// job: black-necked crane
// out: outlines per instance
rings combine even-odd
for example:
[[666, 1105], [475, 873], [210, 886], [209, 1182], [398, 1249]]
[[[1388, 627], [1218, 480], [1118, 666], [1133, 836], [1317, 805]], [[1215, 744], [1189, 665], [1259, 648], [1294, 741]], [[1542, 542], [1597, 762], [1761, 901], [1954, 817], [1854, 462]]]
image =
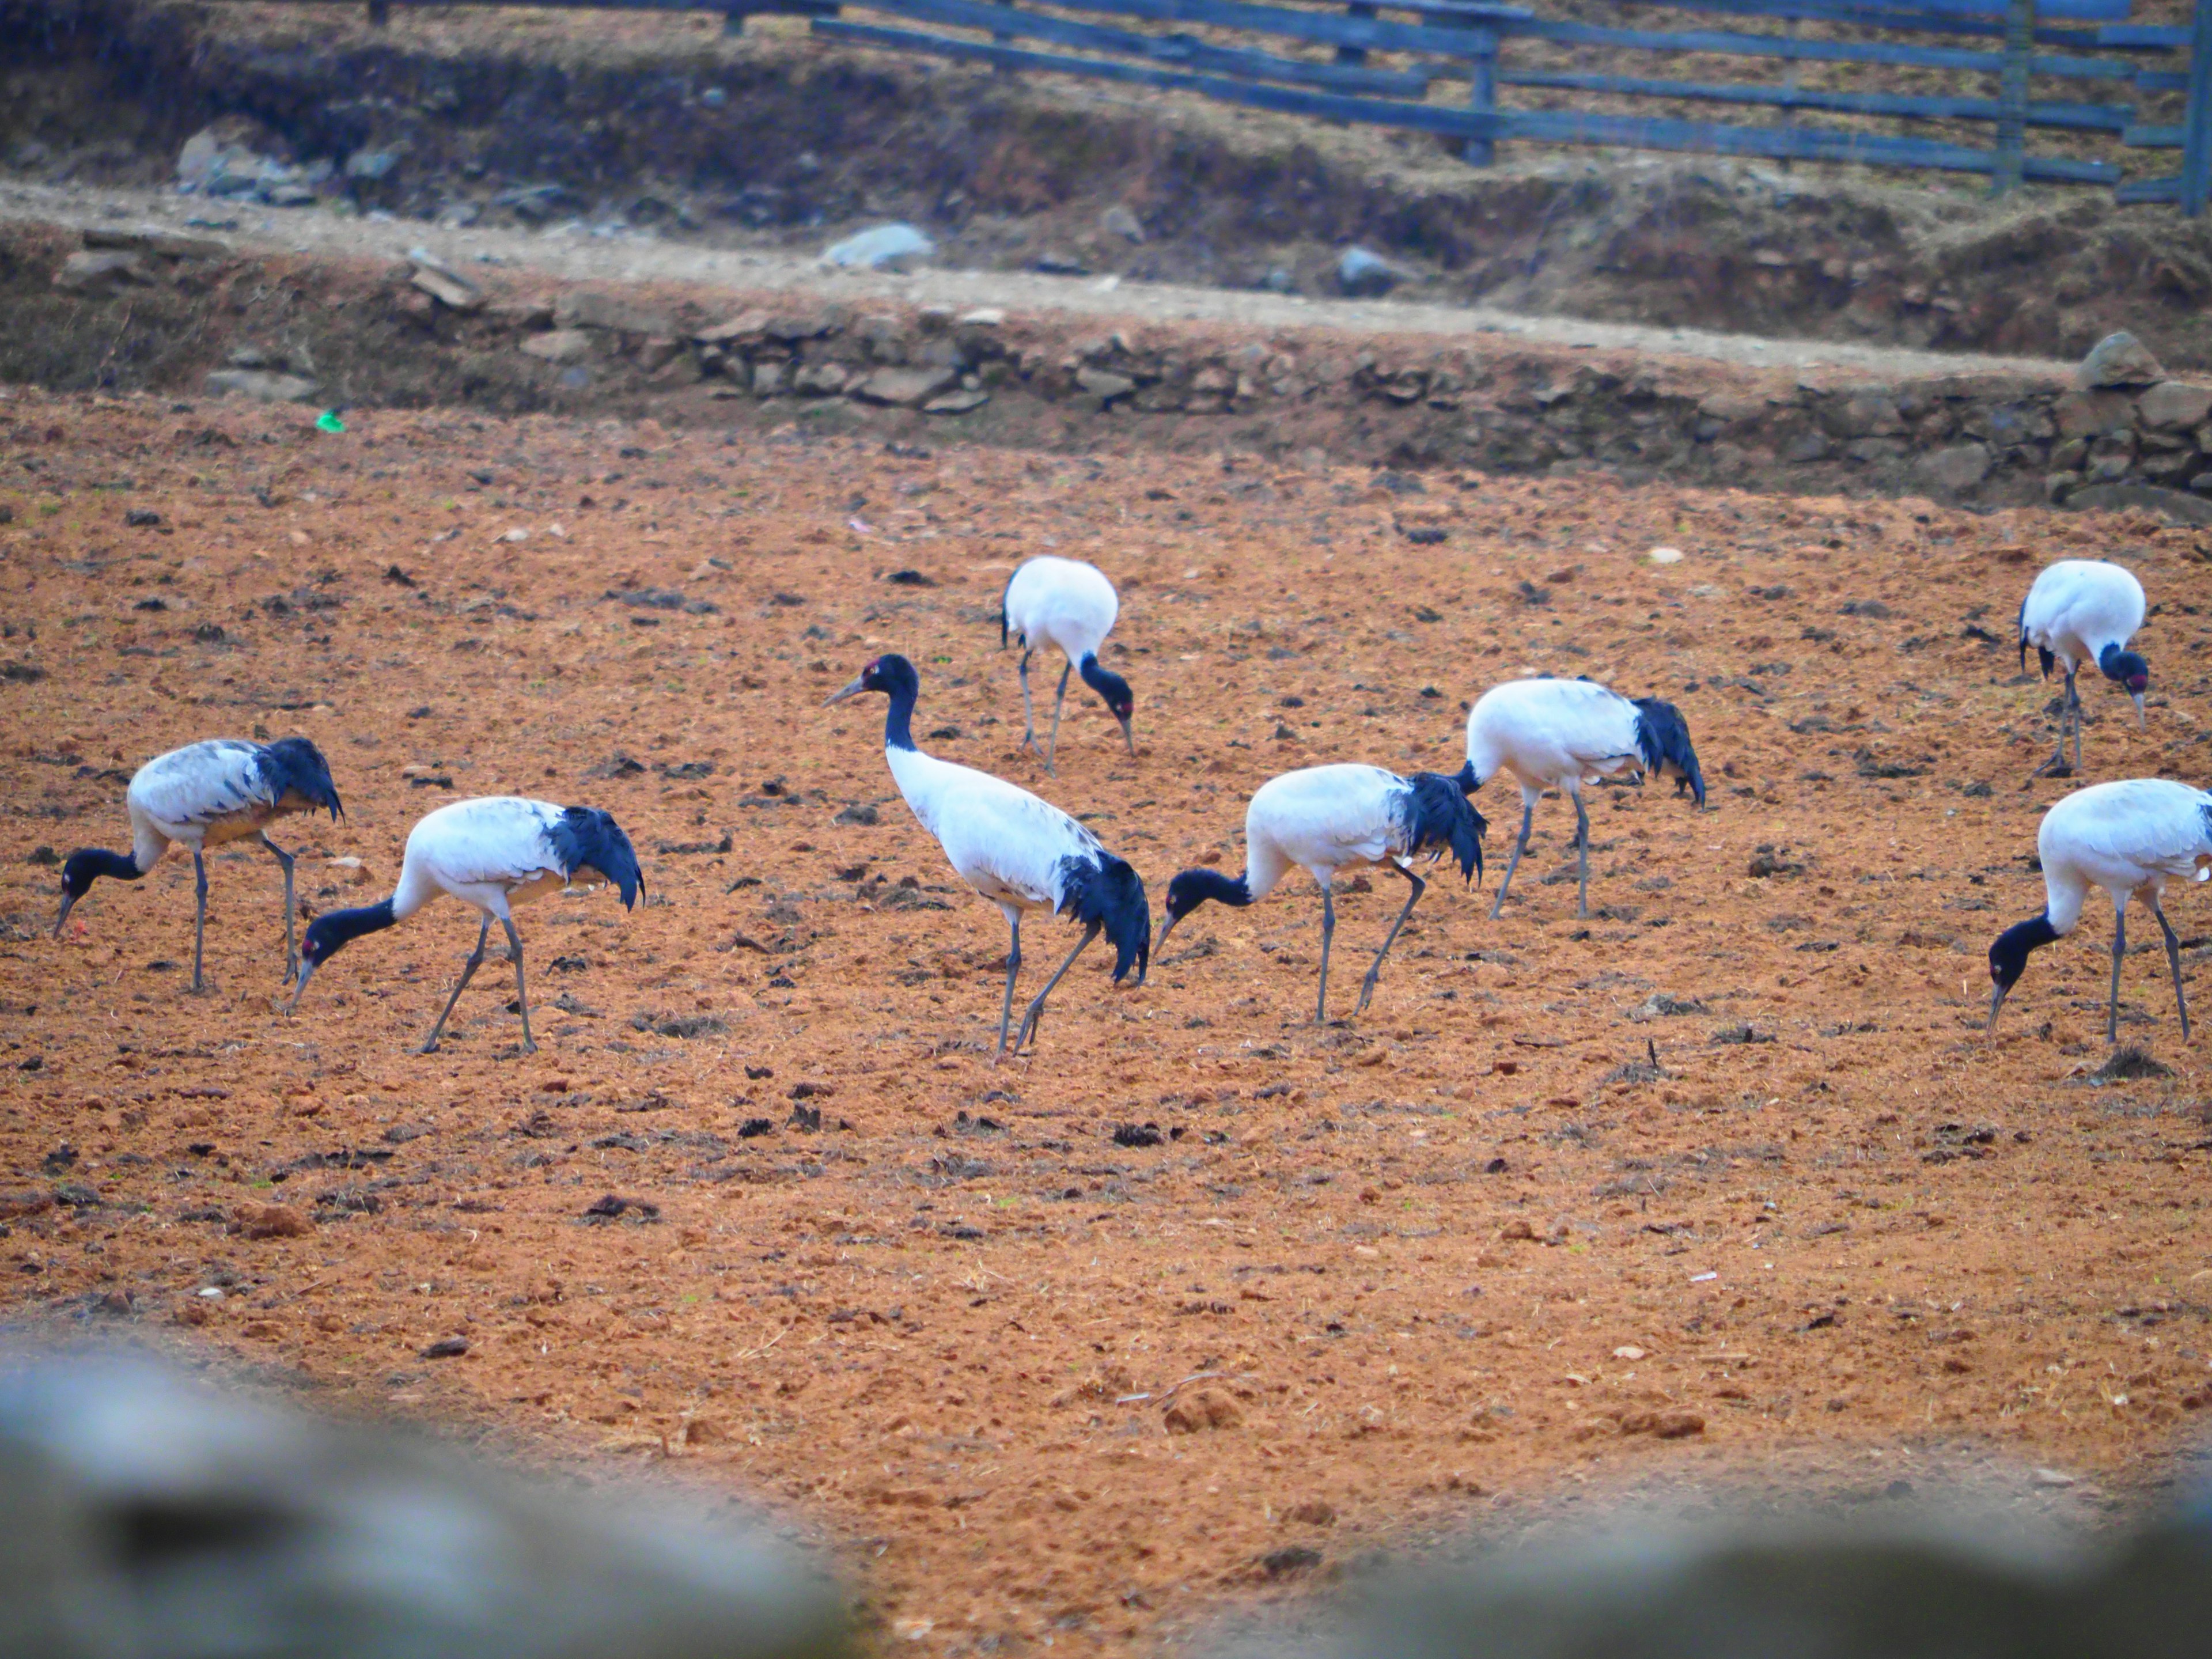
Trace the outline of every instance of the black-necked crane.
[[1067, 659], [1056, 696], [1050, 739], [1042, 752], [1048, 774], [1054, 774], [1057, 732], [1071, 672], [1078, 673], [1098, 695], [1120, 724], [1130, 755], [1135, 755], [1131, 724], [1134, 699], [1127, 681], [1101, 666], [1097, 654], [1118, 617], [1118, 596], [1109, 578], [1090, 563], [1042, 555], [1025, 561], [1011, 577], [1001, 604], [1002, 649], [1010, 634], [1019, 640], [1024, 649], [1018, 671], [1024, 701], [1025, 732], [1022, 746], [1035, 748], [1034, 718], [1027, 667], [1035, 651], [1056, 647]]
[[886, 762], [902, 797], [921, 826], [937, 839], [957, 873], [1004, 914], [1012, 934], [995, 1064], [1007, 1051], [1012, 1000], [1021, 960], [1020, 930], [1023, 914], [1032, 908], [1066, 915], [1084, 929], [1081, 939], [1029, 1006], [1012, 1045], [1017, 1054], [1037, 1032], [1046, 999], [1088, 945], [1103, 932], [1116, 950], [1113, 981], [1121, 982], [1134, 965], [1141, 985], [1149, 963], [1149, 910], [1143, 882], [1127, 862], [1106, 851], [1096, 836], [1061, 810], [1001, 779], [920, 751], [912, 738], [911, 720], [919, 693], [919, 675], [906, 657], [890, 653], [871, 661], [857, 678], [827, 701], [826, 707], [867, 691], [881, 692], [890, 699], [884, 736]]
[[525, 1052], [534, 1052], [520, 940], [510, 905], [592, 874], [617, 888], [626, 908], [634, 908], [646, 885], [632, 844], [611, 815], [598, 809], [513, 797], [483, 797], [455, 801], [424, 815], [410, 831], [397, 884], [391, 896], [374, 905], [325, 913], [309, 925], [291, 1007], [296, 1010], [314, 971], [352, 940], [406, 919], [441, 894], [452, 896], [481, 912], [479, 938], [447, 1004], [419, 1053], [431, 1054], [459, 997], [483, 959], [489, 926], [495, 918], [504, 927], [514, 969]]
[[1687, 787], [1702, 810], [1706, 790], [1686, 724], [1674, 706], [1655, 698], [1632, 700], [1589, 680], [1543, 678], [1508, 682], [1485, 692], [1470, 710], [1467, 737], [1468, 760], [1457, 780], [1470, 795], [1501, 769], [1510, 772], [1520, 787], [1524, 809], [1519, 833], [1490, 915], [1498, 917], [1530, 834], [1534, 805], [1547, 789], [1560, 789], [1571, 799], [1576, 811], [1579, 882], [1578, 915], [1587, 918], [1589, 821], [1581, 792], [1583, 786], [1626, 769], [1677, 780], [1677, 794]]
[[2116, 1041], [2118, 990], [2125, 945], [2124, 912], [2130, 896], [2142, 899], [2161, 926], [2185, 1042], [2191, 1030], [2181, 975], [2179, 939], [2163, 913], [2160, 896], [2169, 879], [2206, 880], [2212, 867], [2212, 793], [2164, 779], [2137, 779], [2097, 784], [2067, 795], [2048, 809], [2039, 828], [2038, 847], [2046, 890], [2045, 911], [2002, 932], [1988, 952], [1993, 990], [1986, 1029], [1992, 1028], [2007, 995], [2021, 977], [2031, 952], [2069, 933], [2077, 925], [2088, 890], [2102, 888], [2112, 901], [2115, 921], [2107, 1026], [2107, 1041]]
[[1243, 908], [1267, 896], [1291, 866], [1308, 870], [1321, 889], [1323, 904], [1321, 964], [1315, 1021], [1324, 1020], [1330, 949], [1334, 924], [1331, 886], [1338, 871], [1373, 865], [1395, 870], [1410, 883], [1410, 892], [1363, 981], [1355, 1016], [1368, 1007], [1385, 957], [1426, 886], [1409, 866], [1417, 854], [1452, 855], [1469, 880], [1483, 867], [1481, 838], [1487, 825], [1454, 779], [1425, 772], [1407, 778], [1374, 766], [1343, 763], [1304, 769], [1277, 776], [1259, 787], [1249, 802], [1246, 817], [1246, 869], [1241, 878], [1202, 866], [1178, 872], [1167, 889], [1165, 916], [1153, 948], [1157, 955], [1177, 922], [1207, 900]]
[[2042, 675], [2047, 679], [2055, 660], [2063, 670], [2065, 687], [2055, 754], [2032, 775], [2051, 772], [2067, 775], [2066, 737], [2069, 716], [2074, 735], [2074, 772], [2081, 769], [2081, 702], [2076, 684], [2077, 669], [2090, 662], [2128, 693], [2142, 726], [2149, 672], [2146, 659], [2125, 647], [2146, 617], [2145, 593], [2137, 578], [2124, 567], [2105, 561], [2062, 560], [2041, 570], [2023, 602], [2018, 620], [2021, 667], [2031, 646], [2037, 650]]
[[327, 809], [335, 821], [343, 811], [324, 756], [305, 738], [289, 737], [266, 744], [221, 738], [195, 743], [150, 759], [132, 776], [125, 801], [134, 835], [130, 855], [91, 847], [73, 852], [63, 866], [61, 906], [54, 933], [58, 938], [73, 908], [100, 877], [136, 882], [151, 870], [173, 842], [191, 849], [197, 882], [192, 990], [201, 991], [208, 886], [204, 860], [206, 848], [254, 837], [279, 861], [284, 875], [287, 978], [295, 967], [294, 856], [274, 844], [266, 826], [283, 816]]

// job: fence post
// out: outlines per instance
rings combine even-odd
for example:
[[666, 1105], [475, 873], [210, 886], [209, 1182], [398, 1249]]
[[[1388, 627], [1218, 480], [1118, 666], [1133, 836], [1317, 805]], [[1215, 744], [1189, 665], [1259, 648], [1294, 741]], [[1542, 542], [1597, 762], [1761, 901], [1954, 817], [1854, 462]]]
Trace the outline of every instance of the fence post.
[[[1340, 44], [1335, 50], [1334, 61], [1340, 64], [1363, 65], [1369, 60], [1366, 48]], [[1369, 0], [1352, 0], [1346, 9], [1347, 17], [1371, 19], [1376, 15], [1376, 6]]]
[[2000, 79], [2000, 104], [1991, 193], [2000, 198], [2019, 190], [2024, 175], [2026, 125], [2031, 60], [2034, 43], [2035, 0], [2009, 0], [2002, 68]]
[[2203, 216], [2212, 191], [2212, 0], [2196, 0], [2191, 40], [2180, 197], [2181, 211], [2185, 218]]
[[[1501, 36], [1496, 28], [1480, 27], [1472, 32], [1474, 53], [1469, 61], [1469, 111], [1491, 114], [1496, 112], [1496, 66]], [[1495, 140], [1483, 137], [1467, 138], [1462, 149], [1462, 159], [1473, 166], [1489, 167], [1494, 163]]]

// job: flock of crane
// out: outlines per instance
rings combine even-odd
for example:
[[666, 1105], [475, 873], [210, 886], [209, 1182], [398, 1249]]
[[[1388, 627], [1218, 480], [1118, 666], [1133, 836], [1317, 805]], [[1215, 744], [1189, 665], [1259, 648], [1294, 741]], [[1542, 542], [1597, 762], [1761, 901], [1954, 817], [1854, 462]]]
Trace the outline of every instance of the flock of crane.
[[[921, 751], [911, 733], [921, 678], [910, 660], [892, 653], [874, 659], [830, 704], [872, 691], [886, 696], [885, 759], [903, 799], [960, 876], [1005, 914], [1011, 939], [995, 1060], [1035, 1039], [1047, 998], [1085, 948], [1104, 933], [1115, 951], [1113, 980], [1145, 977], [1152, 957], [1181, 921], [1209, 900], [1240, 908], [1262, 899], [1292, 866], [1307, 870], [1321, 889], [1323, 925], [1316, 1020], [1325, 1018], [1336, 875], [1370, 865], [1394, 870], [1410, 884], [1407, 899], [1366, 973], [1354, 1013], [1366, 1010], [1390, 949], [1426, 887], [1413, 863], [1449, 856], [1469, 882], [1482, 873], [1485, 822], [1470, 799], [1501, 769], [1521, 788], [1521, 830], [1489, 915], [1501, 911], [1544, 793], [1561, 790], [1576, 809], [1579, 914], [1588, 915], [1589, 828], [1583, 787], [1614, 774], [1672, 779], [1703, 808], [1706, 787], [1685, 720], [1667, 702], [1627, 698], [1586, 679], [1526, 678], [1491, 688], [1471, 707], [1465, 766], [1451, 776], [1334, 763], [1285, 773], [1261, 787], [1248, 803], [1244, 873], [1195, 866], [1173, 877], [1156, 939], [1142, 878], [1072, 816], [1006, 780]], [[350, 941], [404, 920], [442, 892], [480, 911], [477, 945], [421, 1051], [432, 1053], [498, 921], [507, 939], [526, 1051], [534, 1050], [514, 902], [589, 877], [612, 885], [632, 908], [646, 884], [629, 838], [605, 811], [505, 796], [463, 799], [430, 811], [412, 827], [392, 894], [375, 904], [316, 915], [295, 950], [294, 860], [266, 832], [283, 815], [343, 809], [325, 757], [304, 738], [262, 744], [227, 738], [196, 743], [146, 763], [127, 787], [132, 852], [81, 848], [64, 861], [57, 936], [96, 878], [139, 879], [173, 842], [191, 849], [198, 887], [192, 988], [202, 988], [209, 847], [258, 838], [285, 872], [287, 971], [296, 1009], [314, 972]], [[2165, 779], [2136, 779], [2084, 787], [2055, 804], [2039, 830], [2046, 908], [2003, 932], [1990, 947], [1990, 1027], [2033, 951], [2073, 931], [2090, 888], [2106, 890], [2116, 909], [2107, 1040], [2116, 1039], [2126, 903], [2141, 896], [2162, 927], [2185, 1041], [2190, 1030], [2177, 939], [2160, 902], [2167, 879], [2212, 874], [2212, 794]], [[1022, 563], [1004, 594], [1001, 641], [1018, 638], [1025, 737], [1051, 773], [1070, 676], [1079, 676], [1113, 714], [1133, 756], [1133, 694], [1097, 657], [1119, 615], [1114, 586], [1092, 565], [1043, 556]], [[2081, 767], [2079, 669], [2092, 664], [2130, 695], [2140, 723], [2149, 668], [2127, 645], [2146, 615], [2143, 591], [2132, 573], [2106, 562], [2064, 560], [2041, 571], [2020, 611], [2019, 647], [2065, 673], [2057, 752], [2037, 771], [2069, 776]], [[1080, 939], [1012, 1025], [1024, 915], [1040, 908], [1081, 927]], [[1038, 746], [1027, 671], [1039, 649], [1066, 657], [1049, 736]]]

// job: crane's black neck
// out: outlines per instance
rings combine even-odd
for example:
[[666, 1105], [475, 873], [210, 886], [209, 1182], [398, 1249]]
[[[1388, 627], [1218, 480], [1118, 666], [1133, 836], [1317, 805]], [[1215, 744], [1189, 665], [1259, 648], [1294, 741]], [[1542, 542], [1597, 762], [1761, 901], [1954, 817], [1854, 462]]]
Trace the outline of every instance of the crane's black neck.
[[887, 749], [914, 750], [916, 746], [911, 730], [911, 720], [918, 698], [918, 684], [910, 681], [890, 687], [885, 723], [884, 739]]
[[1206, 902], [1213, 901], [1240, 908], [1254, 902], [1248, 880], [1243, 877], [1232, 878], [1218, 870], [1206, 866], [1194, 866], [1177, 874], [1170, 884], [1166, 908], [1171, 919], [1179, 920]]
[[397, 920], [392, 898], [388, 897], [369, 906], [327, 912], [315, 918], [307, 930], [302, 957], [317, 966], [351, 941], [368, 933], [394, 927]]
[[1992, 978], [2007, 991], [2021, 978], [2031, 951], [2057, 941], [2061, 936], [2051, 922], [2047, 910], [2006, 929], [1991, 945], [1989, 957]]
[[133, 857], [106, 849], [84, 848], [72, 854], [64, 866], [64, 880], [79, 892], [89, 887], [93, 880], [102, 878], [137, 881], [147, 872], [140, 868]]
[[1112, 683], [1114, 678], [1103, 668], [1095, 653], [1087, 653], [1079, 660], [1078, 672], [1082, 680], [1102, 696], [1110, 701], [1114, 688]]

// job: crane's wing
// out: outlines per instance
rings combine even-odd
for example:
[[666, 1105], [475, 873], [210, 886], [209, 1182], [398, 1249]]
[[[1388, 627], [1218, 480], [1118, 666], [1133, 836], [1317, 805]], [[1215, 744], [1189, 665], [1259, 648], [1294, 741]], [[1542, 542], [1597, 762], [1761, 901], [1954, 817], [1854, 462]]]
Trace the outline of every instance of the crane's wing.
[[2086, 852], [2102, 854], [2115, 860], [2175, 874], [2194, 874], [2197, 858], [2212, 854], [2212, 794], [2167, 780], [2138, 778], [2106, 786], [2100, 792], [2099, 810], [2069, 828]]
[[520, 884], [549, 872], [567, 876], [559, 852], [547, 831], [562, 817], [562, 809], [547, 803], [519, 798], [495, 797], [459, 803], [423, 818], [410, 836], [410, 850], [418, 852], [444, 879], [454, 884]]
[[255, 805], [274, 805], [257, 766], [259, 746], [238, 739], [210, 739], [159, 757], [141, 768], [128, 789], [130, 801], [155, 820], [174, 824], [197, 824], [215, 822]]

